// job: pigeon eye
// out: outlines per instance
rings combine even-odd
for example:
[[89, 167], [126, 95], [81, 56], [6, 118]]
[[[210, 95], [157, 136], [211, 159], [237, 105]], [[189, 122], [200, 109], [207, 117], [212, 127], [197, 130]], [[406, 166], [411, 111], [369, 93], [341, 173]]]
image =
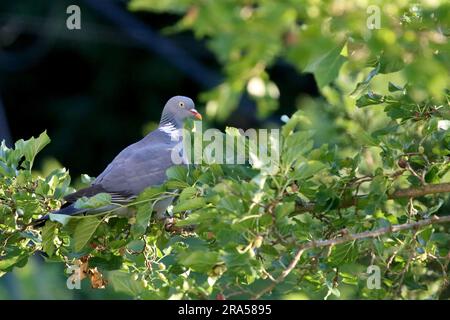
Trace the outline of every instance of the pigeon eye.
[[184, 108], [185, 106], [184, 102], [179, 102], [178, 104], [180, 108]]

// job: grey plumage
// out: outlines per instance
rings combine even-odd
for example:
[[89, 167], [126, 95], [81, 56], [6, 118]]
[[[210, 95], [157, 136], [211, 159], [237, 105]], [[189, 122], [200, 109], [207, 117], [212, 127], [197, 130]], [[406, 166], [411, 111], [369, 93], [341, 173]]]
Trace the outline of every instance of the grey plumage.
[[107, 167], [97, 178], [93, 184], [100, 185], [109, 192], [125, 195], [137, 195], [150, 185], [158, 185], [163, 183], [166, 179], [165, 170], [171, 165], [171, 151], [179, 141], [172, 141], [168, 134], [159, 130], [155, 130], [138, 142], [124, 149]]
[[[150, 133], [141, 140], [129, 146], [119, 153], [100, 175], [95, 179], [91, 186], [69, 195], [65, 198], [66, 202], [61, 209], [52, 213], [73, 215], [87, 213], [93, 213], [86, 209], [80, 210], [75, 208], [74, 204], [76, 200], [84, 196], [90, 197], [103, 192], [111, 194], [113, 204], [122, 204], [130, 202], [146, 188], [163, 184], [166, 179], [166, 170], [173, 165], [171, 156], [173, 148], [182, 140], [174, 139], [174, 135], [179, 134], [179, 130], [183, 128], [184, 121], [191, 117], [201, 119], [200, 114], [196, 111], [193, 101], [189, 98], [181, 96], [175, 96], [168, 100], [163, 110], [159, 127]], [[154, 209], [159, 217], [163, 215], [167, 207], [171, 203], [171, 199], [166, 199], [155, 204]], [[111, 206], [103, 208], [95, 209], [95, 213], [111, 210]], [[39, 221], [44, 221], [49, 218], [46, 216]]]

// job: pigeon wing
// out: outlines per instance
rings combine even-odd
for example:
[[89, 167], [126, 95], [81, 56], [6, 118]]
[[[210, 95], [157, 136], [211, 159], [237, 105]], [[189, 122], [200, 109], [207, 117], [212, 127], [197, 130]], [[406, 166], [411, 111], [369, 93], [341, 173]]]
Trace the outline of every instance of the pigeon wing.
[[157, 134], [151, 134], [142, 140], [124, 149], [107, 167], [96, 179], [90, 187], [80, 190], [75, 193], [70, 195], [65, 198], [67, 202], [74, 202], [79, 198], [85, 196], [89, 197], [99, 193], [104, 192], [111, 194], [113, 202], [119, 203], [123, 203], [127, 202], [139, 194], [146, 188], [152, 186], [160, 185], [166, 181], [166, 170], [173, 165], [171, 156], [173, 148], [178, 143], [170, 140], [165, 134], [159, 134], [155, 132]]
[[147, 187], [159, 185], [165, 182], [166, 178], [166, 170], [173, 165], [171, 154], [178, 141], [172, 141], [168, 135], [159, 131], [155, 131], [140, 141], [124, 149], [108, 166], [103, 173], [99, 175], [93, 184], [95, 185], [99, 184], [104, 189], [110, 192], [115, 192], [130, 195], [137, 195]]

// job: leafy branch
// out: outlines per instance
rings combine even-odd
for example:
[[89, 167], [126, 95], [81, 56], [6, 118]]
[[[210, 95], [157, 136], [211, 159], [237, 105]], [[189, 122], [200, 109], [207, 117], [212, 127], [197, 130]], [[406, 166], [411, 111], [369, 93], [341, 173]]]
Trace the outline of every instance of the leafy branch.
[[[388, 195], [388, 199], [415, 198], [427, 195], [442, 193], [450, 193], [450, 183], [441, 183], [439, 184], [431, 184], [418, 187], [413, 187], [409, 188], [399, 189]], [[313, 203], [306, 203], [296, 202], [295, 214], [301, 214], [307, 212], [312, 212], [316, 210], [316, 205]], [[359, 201], [367, 197], [367, 195], [360, 195], [344, 201], [339, 205], [339, 209], [343, 209], [351, 207], [357, 205]]]
[[350, 234], [345, 229], [342, 233], [342, 236], [333, 239], [323, 240], [313, 240], [305, 244], [301, 245], [297, 248], [297, 252], [287, 268], [283, 271], [279, 277], [275, 278], [271, 284], [263, 289], [252, 297], [254, 299], [259, 299], [265, 294], [271, 291], [286, 278], [297, 265], [303, 253], [307, 250], [316, 248], [327, 247], [363, 239], [374, 238], [388, 234], [406, 230], [414, 229], [417, 230], [426, 226], [434, 224], [450, 223], [450, 215], [441, 217], [434, 216], [431, 218], [409, 223], [388, 226], [371, 231], [367, 231], [359, 233]]

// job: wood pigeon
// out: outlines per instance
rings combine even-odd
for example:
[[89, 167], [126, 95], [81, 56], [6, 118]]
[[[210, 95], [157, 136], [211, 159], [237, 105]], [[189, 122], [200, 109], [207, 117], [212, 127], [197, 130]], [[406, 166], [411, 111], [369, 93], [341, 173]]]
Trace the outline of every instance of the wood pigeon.
[[[64, 198], [66, 202], [59, 210], [51, 213], [56, 214], [72, 215], [100, 213], [115, 209], [116, 214], [125, 214], [127, 210], [116, 210], [122, 205], [130, 202], [140, 194], [146, 187], [161, 185], [166, 181], [166, 170], [174, 164], [172, 158], [172, 151], [180, 142], [181, 131], [185, 120], [189, 118], [202, 119], [201, 115], [195, 108], [194, 102], [190, 98], [183, 96], [174, 96], [168, 100], [164, 107], [158, 128], [150, 133], [141, 140], [129, 146], [119, 153], [114, 159], [89, 187], [68, 195]], [[111, 195], [112, 205], [94, 209], [75, 209], [75, 202], [82, 197], [91, 197], [100, 193], [107, 193]], [[155, 203], [153, 208], [157, 217], [163, 217], [166, 209], [174, 199], [168, 198]], [[32, 223], [36, 226], [43, 225], [49, 217], [47, 215]]]

